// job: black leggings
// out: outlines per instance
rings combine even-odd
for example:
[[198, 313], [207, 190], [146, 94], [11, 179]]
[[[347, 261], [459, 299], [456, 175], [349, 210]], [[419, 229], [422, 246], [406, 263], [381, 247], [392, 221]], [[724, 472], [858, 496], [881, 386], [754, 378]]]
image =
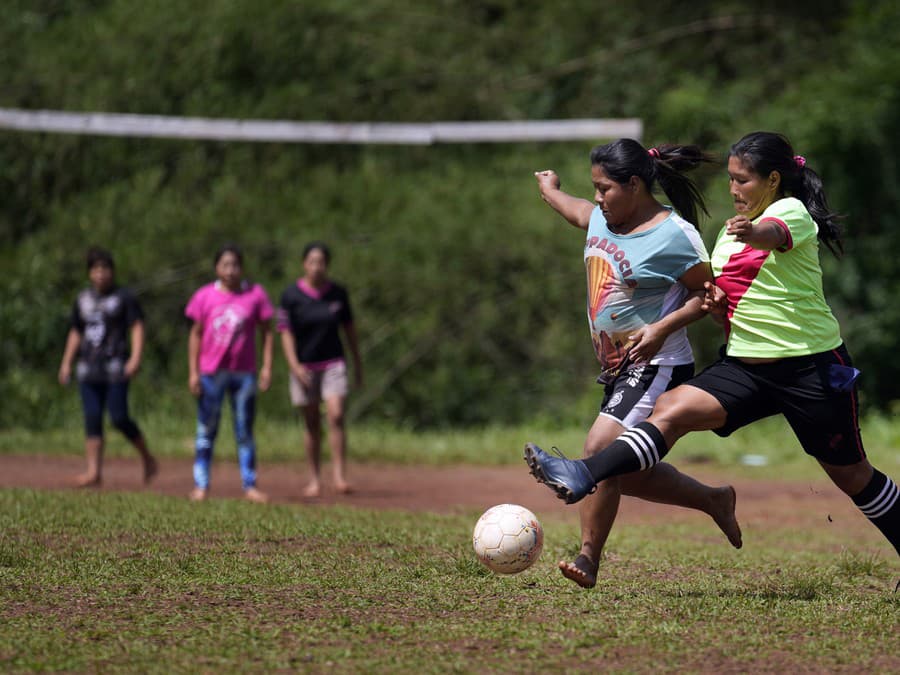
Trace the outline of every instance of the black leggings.
[[87, 437], [103, 437], [103, 411], [105, 405], [108, 409], [111, 422], [130, 442], [142, 436], [138, 426], [129, 415], [128, 408], [128, 381], [114, 383], [94, 382], [79, 382], [79, 389], [82, 401], [85, 423], [85, 432]]

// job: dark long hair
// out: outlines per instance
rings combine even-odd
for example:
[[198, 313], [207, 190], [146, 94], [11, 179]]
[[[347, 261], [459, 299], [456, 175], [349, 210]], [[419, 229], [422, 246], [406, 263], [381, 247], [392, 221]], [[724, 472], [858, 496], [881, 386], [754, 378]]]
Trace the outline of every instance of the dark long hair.
[[709, 215], [702, 195], [696, 185], [684, 172], [713, 161], [713, 157], [705, 153], [697, 145], [683, 145], [663, 144], [649, 150], [633, 139], [620, 139], [608, 144], [595, 147], [590, 154], [592, 165], [601, 166], [608, 177], [621, 184], [627, 183], [632, 176], [638, 176], [651, 192], [657, 182], [676, 210], [699, 230], [699, 212]]
[[785, 194], [795, 197], [803, 203], [818, 226], [818, 236], [838, 259], [843, 252], [841, 237], [840, 216], [831, 210], [828, 204], [822, 181], [818, 174], [806, 165], [805, 158], [796, 156], [789, 140], [781, 134], [770, 132], [753, 132], [745, 136], [732, 146], [729, 154], [739, 159], [759, 176], [765, 177], [777, 170], [781, 176], [781, 189]]

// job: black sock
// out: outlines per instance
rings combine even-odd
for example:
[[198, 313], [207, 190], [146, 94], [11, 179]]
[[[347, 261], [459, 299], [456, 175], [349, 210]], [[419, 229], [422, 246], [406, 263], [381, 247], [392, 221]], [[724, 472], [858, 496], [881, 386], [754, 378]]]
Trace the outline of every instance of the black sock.
[[595, 481], [599, 482], [610, 477], [636, 471], [648, 469], [661, 461], [668, 451], [665, 440], [659, 430], [647, 421], [640, 423], [622, 434], [612, 443], [600, 452], [584, 460]]
[[854, 502], [862, 512], [884, 535], [900, 555], [900, 489], [891, 479], [875, 469], [869, 484], [858, 494], [852, 497]]

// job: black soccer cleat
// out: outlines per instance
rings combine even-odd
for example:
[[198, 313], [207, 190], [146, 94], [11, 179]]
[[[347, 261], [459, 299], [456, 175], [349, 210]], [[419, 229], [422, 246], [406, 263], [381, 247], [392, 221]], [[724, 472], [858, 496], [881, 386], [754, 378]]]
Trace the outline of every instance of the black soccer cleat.
[[555, 457], [549, 454], [533, 443], [526, 443], [523, 457], [530, 468], [530, 472], [538, 482], [546, 485], [556, 492], [557, 496], [568, 504], [573, 504], [596, 490], [596, 483], [584, 462], [579, 460], [571, 460], [567, 458], [558, 450], [553, 448], [559, 456]]

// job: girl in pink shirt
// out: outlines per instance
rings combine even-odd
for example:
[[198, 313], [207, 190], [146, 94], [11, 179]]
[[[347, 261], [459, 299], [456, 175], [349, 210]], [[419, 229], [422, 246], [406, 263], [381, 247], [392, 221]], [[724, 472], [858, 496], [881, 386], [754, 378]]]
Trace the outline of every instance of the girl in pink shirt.
[[[256, 502], [267, 502], [267, 496], [256, 488], [256, 456], [253, 429], [257, 388], [265, 392], [270, 386], [273, 341], [270, 323], [274, 310], [263, 287], [243, 281], [242, 253], [236, 246], [226, 245], [215, 256], [216, 281], [199, 288], [191, 298], [185, 310], [186, 316], [193, 321], [188, 343], [190, 391], [198, 398], [198, 420], [195, 445], [194, 488], [190, 496], [195, 501], [206, 499], [209, 490], [210, 468], [223, 400], [227, 394], [230, 400], [243, 488], [247, 499]], [[255, 335], [258, 328], [263, 344], [262, 364], [257, 377]]]

